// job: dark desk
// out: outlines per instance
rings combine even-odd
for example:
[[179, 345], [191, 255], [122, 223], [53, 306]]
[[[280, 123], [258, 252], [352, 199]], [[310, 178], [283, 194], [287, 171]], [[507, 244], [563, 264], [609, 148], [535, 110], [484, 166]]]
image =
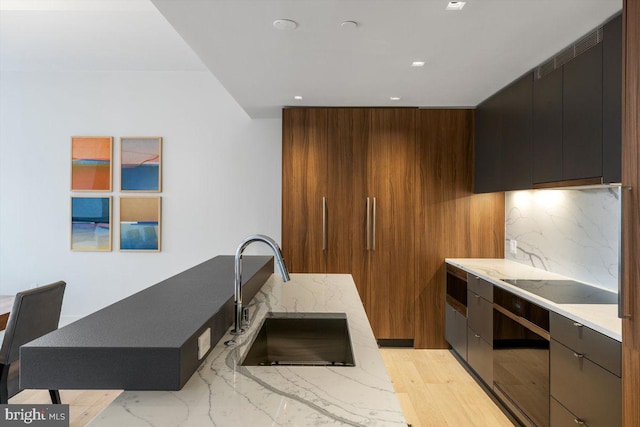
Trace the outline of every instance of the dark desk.
[[[198, 359], [198, 338], [207, 328], [211, 328], [211, 348], [226, 333], [233, 322], [234, 304], [234, 256], [219, 256], [190, 269], [22, 346], [20, 352], [20, 380], [22, 388], [43, 389], [114, 389], [137, 390], [179, 390], [196, 370], [204, 359]], [[273, 258], [265, 256], [245, 256], [243, 268], [243, 290], [245, 301], [249, 301], [273, 273]]]

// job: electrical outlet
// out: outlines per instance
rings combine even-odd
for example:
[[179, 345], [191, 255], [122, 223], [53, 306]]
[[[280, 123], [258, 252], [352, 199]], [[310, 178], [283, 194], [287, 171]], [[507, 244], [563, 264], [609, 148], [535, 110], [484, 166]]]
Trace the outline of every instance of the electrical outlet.
[[207, 328], [198, 338], [198, 360], [201, 360], [209, 350], [211, 347], [211, 329]]
[[510, 253], [516, 255], [517, 255], [517, 241], [511, 238], [509, 246], [510, 248]]

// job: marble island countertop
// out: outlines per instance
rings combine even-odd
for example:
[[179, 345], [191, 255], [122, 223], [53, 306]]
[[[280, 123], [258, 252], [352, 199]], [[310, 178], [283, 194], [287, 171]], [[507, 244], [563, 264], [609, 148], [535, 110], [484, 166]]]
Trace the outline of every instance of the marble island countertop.
[[536, 279], [567, 280], [567, 277], [504, 259], [488, 259], [470, 258], [457, 259], [447, 258], [446, 262], [478, 276], [494, 284], [541, 306], [576, 321], [616, 340], [621, 341], [621, 321], [618, 317], [618, 304], [559, 304], [533, 294], [510, 284], [499, 279]]
[[[236, 338], [237, 344], [233, 347], [226, 347], [223, 342], [233, 337], [228, 334], [221, 339], [182, 389], [178, 391], [125, 391], [89, 424], [94, 427], [119, 425], [128, 427], [143, 426], [352, 426], [407, 426], [351, 275], [291, 274], [291, 281], [285, 283], [274, 275], [264, 285], [249, 304], [251, 323], [246, 333]], [[267, 312], [344, 312], [347, 316], [356, 367], [295, 366], [239, 366]]]

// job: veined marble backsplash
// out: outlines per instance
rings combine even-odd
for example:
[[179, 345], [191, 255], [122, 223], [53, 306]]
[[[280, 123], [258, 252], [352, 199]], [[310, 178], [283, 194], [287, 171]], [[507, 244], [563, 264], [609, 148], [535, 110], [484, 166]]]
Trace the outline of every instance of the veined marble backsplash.
[[[619, 195], [619, 187], [601, 189], [575, 190], [543, 190], [508, 192], [505, 198], [505, 258], [538, 268], [560, 274], [584, 282], [618, 291], [618, 265], [620, 212]], [[513, 239], [517, 241], [517, 254], [510, 253], [510, 242]]]

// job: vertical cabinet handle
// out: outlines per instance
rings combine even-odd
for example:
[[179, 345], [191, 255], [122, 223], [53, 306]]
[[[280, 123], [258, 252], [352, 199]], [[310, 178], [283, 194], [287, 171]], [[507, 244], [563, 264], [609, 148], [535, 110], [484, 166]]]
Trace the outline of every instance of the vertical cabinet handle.
[[327, 233], [326, 212], [327, 214], [326, 207], [326, 197], [323, 197], [322, 200], [322, 250], [325, 251], [327, 250]]
[[372, 250], [375, 251], [376, 249], [376, 199], [374, 196], [373, 201], [373, 213], [372, 234]]
[[622, 241], [623, 235], [623, 225], [625, 205], [625, 195], [627, 191], [631, 191], [633, 189], [628, 186], [620, 186], [619, 198], [620, 210], [620, 221], [618, 231], [618, 239], [619, 243], [618, 252], [619, 261], [618, 272], [618, 317], [622, 319], [627, 319], [633, 317], [627, 310], [627, 306], [625, 284], [623, 280], [623, 262], [624, 258]]
[[367, 197], [366, 202], [366, 250], [369, 251], [370, 249], [370, 199], [371, 198]]

